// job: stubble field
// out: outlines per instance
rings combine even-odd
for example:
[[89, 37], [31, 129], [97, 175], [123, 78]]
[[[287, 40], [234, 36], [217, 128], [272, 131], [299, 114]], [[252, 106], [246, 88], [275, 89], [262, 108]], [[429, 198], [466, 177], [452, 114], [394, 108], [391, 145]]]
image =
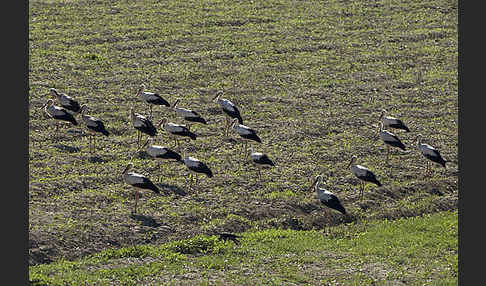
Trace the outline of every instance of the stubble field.
[[[61, 258], [76, 259], [111, 248], [149, 244], [154, 245], [221, 231], [240, 232], [270, 229], [319, 230], [344, 224], [406, 217], [457, 209], [458, 193], [458, 174], [457, 1], [156, 1], [35, 1], [29, 3], [29, 265], [46, 264]], [[135, 94], [142, 83], [172, 103], [181, 97], [180, 106], [196, 110], [208, 120], [208, 125], [193, 125], [190, 129], [199, 135], [196, 141], [184, 141], [175, 149], [206, 162], [215, 174], [213, 178], [200, 177], [198, 185], [191, 189], [186, 185], [188, 172], [182, 164], [164, 163], [159, 166], [136, 146], [136, 132], [130, 123], [129, 108], [146, 115], [148, 106]], [[112, 135], [97, 138], [96, 154], [89, 154], [87, 129], [66, 124], [56, 132], [54, 120], [47, 118], [42, 108], [48, 99], [51, 86], [89, 106], [89, 114], [101, 118]], [[241, 152], [242, 144], [234, 131], [228, 139], [223, 136], [224, 115], [212, 99], [218, 90], [239, 107], [245, 124], [255, 129], [264, 143], [250, 143], [255, 150], [267, 153], [277, 166], [262, 172], [262, 180]], [[410, 133], [391, 130], [400, 137], [410, 152], [392, 151], [390, 167], [385, 164], [385, 146], [377, 136], [378, 119], [382, 108], [402, 120], [412, 129]], [[163, 191], [160, 197], [148, 191], [142, 194], [137, 215], [130, 214], [134, 201], [133, 189], [122, 181], [121, 173], [130, 161], [137, 172], [147, 174]], [[317, 174], [325, 175], [328, 189], [338, 195], [349, 214], [345, 216], [325, 208], [308, 188]], [[424, 136], [424, 142], [436, 147], [449, 162], [446, 170], [434, 165], [432, 176], [424, 176], [425, 160], [416, 148], [414, 138], [419, 133]], [[358, 163], [373, 170], [384, 186], [367, 185], [363, 200], [359, 200], [358, 182], [347, 166], [353, 154], [358, 156]], [[154, 123], [166, 117], [172, 122], [185, 123], [168, 109], [156, 106], [153, 115]], [[172, 147], [174, 142], [160, 129], [155, 143]]]

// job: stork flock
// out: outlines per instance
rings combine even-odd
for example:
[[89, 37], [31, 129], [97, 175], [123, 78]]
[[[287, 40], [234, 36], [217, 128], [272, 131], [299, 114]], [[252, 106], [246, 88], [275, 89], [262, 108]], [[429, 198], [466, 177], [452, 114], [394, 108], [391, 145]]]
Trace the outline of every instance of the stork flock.
[[[172, 105], [158, 94], [146, 91], [146, 86], [142, 84], [135, 95], [149, 105], [149, 116], [138, 113], [131, 106], [129, 114], [131, 123], [137, 134], [137, 150], [145, 148], [146, 153], [160, 164], [164, 161], [171, 161], [184, 164], [189, 172], [190, 181], [189, 188], [198, 182], [198, 174], [203, 174], [210, 178], [214, 177], [210, 167], [203, 161], [188, 155], [184, 150], [182, 155], [172, 148], [167, 146], [154, 145], [154, 142], [160, 127], [174, 140], [174, 147], [179, 147], [179, 139], [196, 140], [198, 136], [191, 125], [196, 124], [208, 125], [207, 120], [194, 110], [184, 108], [177, 106], [183, 101], [178, 97]], [[43, 108], [46, 114], [51, 118], [56, 120], [56, 132], [58, 132], [60, 121], [68, 122], [75, 126], [79, 125], [75, 115], [80, 113], [82, 121], [87, 130], [90, 139], [89, 146], [90, 152], [95, 152], [94, 138], [95, 134], [110, 135], [101, 119], [85, 114], [89, 107], [85, 104], [81, 105], [72, 97], [51, 88], [49, 93], [58, 100], [59, 106], [54, 105], [54, 99], [48, 99]], [[243, 124], [243, 119], [239, 110], [230, 100], [222, 98], [224, 92], [218, 91], [212, 99], [220, 108], [225, 116], [223, 135], [228, 138], [230, 129], [237, 133], [243, 142], [241, 152], [246, 160], [250, 154], [250, 160], [258, 170], [258, 176], [261, 180], [261, 169], [274, 167], [275, 163], [270, 159], [268, 155], [261, 152], [255, 152], [251, 146], [249, 153], [247, 148], [249, 142], [263, 143], [255, 130]], [[391, 116], [387, 116], [387, 111], [383, 109], [379, 118], [377, 133], [386, 147], [386, 162], [388, 166], [391, 148], [397, 148], [403, 151], [408, 150], [397, 135], [384, 128], [390, 128], [411, 132], [402, 120]], [[130, 162], [122, 172], [122, 178], [126, 183], [134, 188], [135, 203], [132, 213], [136, 213], [140, 190], [150, 190], [159, 195], [160, 190], [147, 176], [131, 171], [134, 164]], [[318, 174], [308, 190], [314, 189], [319, 200], [322, 204], [343, 214], [347, 214], [346, 210], [336, 195], [324, 188], [324, 175]], [[372, 183], [379, 187], [383, 185], [370, 169], [356, 163], [358, 157], [353, 154], [347, 168], [360, 181], [360, 189], [359, 196], [362, 200], [366, 183]], [[436, 148], [422, 142], [422, 133], [415, 136], [416, 148], [426, 159], [425, 176], [430, 172], [429, 161], [440, 165], [446, 169], [446, 162]], [[153, 124], [153, 105], [164, 106], [187, 124], [170, 123], [167, 117], [163, 117], [157, 124]], [[150, 137], [140, 146], [144, 134]]]

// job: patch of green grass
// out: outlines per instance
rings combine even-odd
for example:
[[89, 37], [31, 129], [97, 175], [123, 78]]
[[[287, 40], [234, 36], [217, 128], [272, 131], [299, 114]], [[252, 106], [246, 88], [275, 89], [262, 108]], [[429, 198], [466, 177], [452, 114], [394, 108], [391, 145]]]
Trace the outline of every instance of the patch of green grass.
[[171, 242], [166, 244], [128, 247], [107, 250], [76, 261], [59, 261], [54, 263], [30, 267], [30, 279], [51, 285], [84, 285], [84, 283], [120, 283], [124, 285], [133, 285], [149, 279], [155, 283], [162, 283], [171, 277], [173, 283], [188, 283], [187, 278], [192, 276], [190, 284], [203, 283], [205, 279], [224, 284], [258, 283], [288, 285], [292, 284], [355, 285], [381, 285], [385, 283], [404, 283], [408, 285], [457, 285], [458, 233], [457, 212], [442, 212], [434, 214], [390, 221], [370, 221], [359, 224], [353, 223], [330, 228], [326, 232], [318, 231], [301, 231], [274, 229], [241, 233], [240, 244], [236, 245], [232, 242], [222, 242], [214, 236], [199, 235], [189, 239]]

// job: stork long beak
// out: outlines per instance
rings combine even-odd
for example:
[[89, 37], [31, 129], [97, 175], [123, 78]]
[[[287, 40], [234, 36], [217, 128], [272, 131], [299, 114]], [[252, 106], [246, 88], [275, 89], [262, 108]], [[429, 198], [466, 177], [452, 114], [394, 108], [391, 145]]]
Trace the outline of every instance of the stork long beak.
[[80, 113], [83, 114], [84, 114], [84, 113], [88, 108], [89, 107], [85, 104], [81, 106], [80, 109]]
[[418, 145], [420, 143], [422, 136], [423, 135], [420, 134], [416, 135], [413, 141], [417, 143]]
[[216, 93], [216, 95], [212, 98], [213, 102], [215, 100], [222, 95], [222, 92], [220, 91]]
[[164, 118], [157, 124], [157, 128], [158, 128], [163, 124], [167, 122], [167, 120], [168, 119]]
[[379, 138], [380, 126], [380, 125], [379, 123], [376, 127], [375, 136], [373, 137], [375, 141]]
[[178, 105], [177, 104], [182, 100], [180, 98], [176, 99], [176, 100], [171, 107], [172, 109], [176, 109], [174, 108]]
[[386, 110], [382, 109], [381, 112], [379, 119], [381, 120], [384, 116], [386, 112]]
[[128, 170], [129, 169], [133, 166], [130, 162], [126, 167], [122, 173], [123, 174], [125, 174]]
[[348, 168], [351, 166], [354, 160], [354, 157], [352, 157], [348, 165]]
[[151, 138], [147, 139], [147, 141], [138, 149], [140, 150], [147, 146], [148, 144], [151, 140]]
[[54, 100], [51, 99], [47, 100], [47, 102], [43, 105], [43, 109], [44, 108], [53, 103], [53, 101]]
[[318, 177], [316, 178], [315, 179], [313, 183], [312, 183], [308, 190], [309, 191], [311, 191], [316, 184], [319, 179]]

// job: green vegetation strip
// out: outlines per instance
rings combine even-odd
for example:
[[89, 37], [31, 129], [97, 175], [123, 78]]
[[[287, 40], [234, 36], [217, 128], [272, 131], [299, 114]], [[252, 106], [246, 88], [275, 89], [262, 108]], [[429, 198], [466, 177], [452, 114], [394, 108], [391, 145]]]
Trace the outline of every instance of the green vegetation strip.
[[455, 211], [431, 214], [411, 218], [346, 224], [317, 231], [302, 231], [275, 229], [242, 233], [239, 244], [221, 241], [215, 236], [198, 235], [189, 239], [170, 242], [160, 245], [140, 245], [115, 249], [109, 249], [75, 261], [60, 260], [54, 263], [30, 267], [30, 279], [34, 285], [150, 285], [156, 284], [171, 285], [238, 285], [245, 284], [286, 285], [305, 284], [336, 285], [382, 285], [390, 282], [394, 285], [457, 285], [458, 257], [458, 215]]

